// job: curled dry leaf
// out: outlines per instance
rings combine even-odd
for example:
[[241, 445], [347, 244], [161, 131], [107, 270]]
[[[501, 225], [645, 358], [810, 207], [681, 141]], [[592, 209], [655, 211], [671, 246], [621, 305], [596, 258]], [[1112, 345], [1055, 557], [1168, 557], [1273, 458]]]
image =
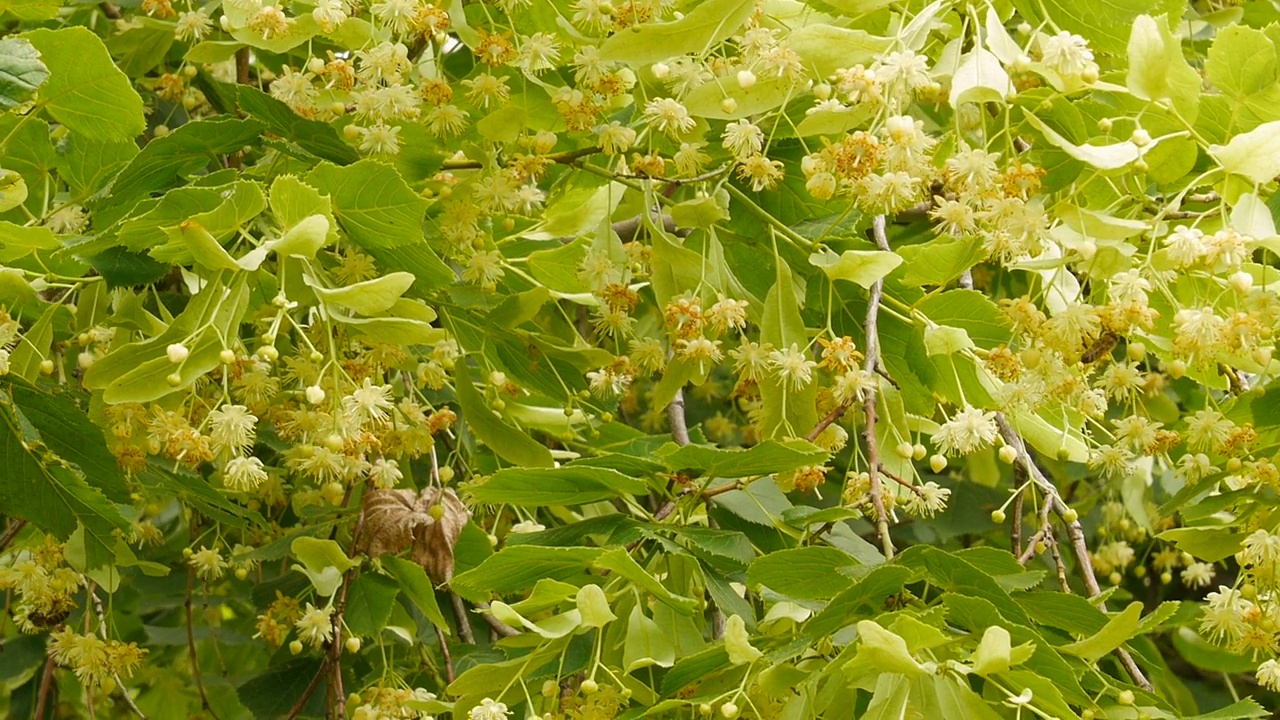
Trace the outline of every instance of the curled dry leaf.
[[412, 545], [412, 559], [421, 565], [434, 583], [443, 583], [451, 579], [454, 566], [454, 546], [471, 514], [453, 490], [429, 486], [418, 493], [412, 490], [374, 490], [364, 498], [365, 525], [362, 535], [362, 550], [372, 557], [401, 552]]

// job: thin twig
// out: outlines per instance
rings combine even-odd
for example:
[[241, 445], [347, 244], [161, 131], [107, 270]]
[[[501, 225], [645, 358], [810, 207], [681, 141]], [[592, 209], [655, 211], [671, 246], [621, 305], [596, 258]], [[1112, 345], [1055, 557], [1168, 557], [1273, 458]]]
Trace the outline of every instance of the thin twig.
[[193, 592], [195, 577], [195, 566], [189, 566], [184, 605], [187, 630], [187, 642], [194, 681], [201, 701], [202, 709], [216, 719], [216, 715], [212, 710], [204, 686], [202, 679], [194, 633]]
[[322, 663], [320, 668], [311, 681], [298, 700], [286, 716], [286, 720], [292, 720], [300, 715], [312, 696], [313, 696], [325, 674], [325, 670], [328, 663], [327, 657]]
[[123, 18], [122, 14], [117, 6], [110, 2], [99, 2], [99, 7], [106, 17], [113, 20], [119, 20]]
[[[1018, 463], [1022, 464], [1025, 470], [1044, 496], [1044, 501], [1065, 524], [1068, 536], [1089, 597], [1094, 598], [1101, 594], [1101, 589], [1097, 581], [1086, 539], [1078, 518], [1067, 522], [1064, 516], [1068, 508], [1054, 485], [1032, 460], [1022, 440], [1003, 413], [997, 412], [996, 417], [997, 425], [1004, 440], [1018, 451]], [[1127, 650], [1122, 647], [1116, 649], [1115, 653], [1135, 684], [1147, 691], [1152, 691], [1152, 685]]]
[[18, 518], [14, 518], [10, 523], [3, 536], [0, 536], [0, 552], [3, 552], [11, 544], [27, 523], [26, 519]]
[[919, 487], [886, 469], [882, 464], [879, 469], [880, 473], [888, 477], [895, 482], [910, 491], [914, 494], [922, 496], [923, 492]]
[[[870, 493], [876, 514], [877, 532], [886, 560], [894, 558], [894, 548], [889, 531], [888, 515], [886, 510], [880, 478], [880, 456], [876, 428], [877, 410], [876, 388], [872, 386], [866, 390], [864, 401], [864, 437], [867, 448], [868, 471], [870, 478]], [[880, 304], [883, 294], [883, 280], [878, 280], [872, 285], [865, 324], [866, 343], [865, 368], [868, 373], [874, 373], [880, 365], [880, 348], [878, 332], [878, 320]], [[877, 215], [873, 220], [873, 235], [880, 250], [888, 251], [889, 247], [885, 233], [885, 215]]]
[[[544, 158], [558, 164], [570, 164], [583, 157], [599, 153], [601, 151], [599, 147], [593, 146], [544, 156]], [[441, 166], [443, 170], [483, 169], [486, 165], [483, 161], [465, 160], [447, 160]]]
[[475, 638], [468, 617], [468, 611], [463, 600], [456, 592], [450, 591], [450, 595], [456, 620], [458, 625], [459, 635], [462, 640], [468, 644], [475, 645]]
[[1021, 555], [1023, 551], [1022, 537], [1023, 533], [1023, 519], [1026, 475], [1025, 468], [1020, 464], [1014, 465], [1013, 483], [1015, 495], [1012, 504], [1012, 523], [1010, 532], [1012, 552], [1016, 555]]
[[45, 720], [45, 710], [47, 703], [53, 684], [54, 671], [56, 664], [52, 655], [46, 661], [42, 672], [41, 681], [38, 692], [38, 698], [34, 716], [35, 720]]
[[455, 674], [451, 654], [443, 630], [437, 626], [436, 631], [445, 665], [446, 682], [451, 685], [455, 679]]
[[850, 407], [850, 403], [841, 403], [833, 409], [817, 423], [813, 429], [805, 436], [805, 439], [812, 442], [820, 435], [831, 425], [837, 421], [847, 412]]

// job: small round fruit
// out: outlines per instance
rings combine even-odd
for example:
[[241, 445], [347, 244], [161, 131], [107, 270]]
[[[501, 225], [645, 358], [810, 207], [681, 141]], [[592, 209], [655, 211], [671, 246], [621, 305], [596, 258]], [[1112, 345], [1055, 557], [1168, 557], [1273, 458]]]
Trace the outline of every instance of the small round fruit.
[[1136, 700], [1135, 694], [1130, 690], [1122, 690], [1117, 697], [1117, 701], [1122, 705], [1133, 705]]
[[586, 679], [582, 681], [580, 688], [583, 695], [589, 695], [595, 694], [599, 690], [599, 686], [597, 682], [591, 679]]
[[1017, 461], [1019, 454], [1017, 449], [1011, 445], [1003, 445], [998, 452], [998, 456], [1001, 461], [1007, 464], [1012, 464]]
[[1121, 573], [1117, 571], [1113, 571], [1108, 577], [1108, 581], [1109, 581], [1111, 585], [1118, 585], [1122, 583], [1123, 577]]
[[1062, 513], [1062, 518], [1067, 524], [1074, 523], [1078, 520], [1078, 512], [1073, 508], [1069, 507]]
[[1145, 344], [1140, 342], [1134, 342], [1127, 345], [1126, 350], [1127, 357], [1132, 361], [1139, 362], [1145, 359], [1147, 351]]
[[303, 649], [303, 645], [301, 641], [294, 639], [289, 645], [289, 649], [292, 654], [297, 655], [301, 653]]
[[55, 367], [53, 360], [49, 359], [43, 359], [39, 365], [39, 372], [45, 376], [51, 375]]
[[172, 373], [166, 377], [166, 383], [172, 387], [179, 387], [182, 383], [182, 377], [177, 373]]
[[234, 573], [236, 578], [241, 581], [245, 580], [248, 576], [248, 572], [247, 568], [241, 567], [236, 569]]
[[1161, 583], [1166, 585], [1171, 583], [1173, 578], [1171, 572], [1166, 571], [1161, 574], [1160, 579]]
[[941, 473], [947, 467], [948, 463], [947, 458], [943, 455], [937, 453], [930, 457], [929, 463], [931, 470], [936, 474]]
[[1004, 523], [1007, 516], [1003, 510], [998, 509], [993, 511], [990, 516], [993, 523], [1000, 524]]
[[360, 638], [355, 636], [350, 636], [345, 641], [345, 648], [348, 653], [358, 653], [362, 644]]
[[438, 503], [430, 506], [428, 513], [433, 520], [439, 520], [443, 517], [445, 510], [442, 504]]
[[439, 467], [439, 476], [441, 481], [446, 483], [452, 480], [455, 474], [454, 469], [450, 466], [445, 466]]

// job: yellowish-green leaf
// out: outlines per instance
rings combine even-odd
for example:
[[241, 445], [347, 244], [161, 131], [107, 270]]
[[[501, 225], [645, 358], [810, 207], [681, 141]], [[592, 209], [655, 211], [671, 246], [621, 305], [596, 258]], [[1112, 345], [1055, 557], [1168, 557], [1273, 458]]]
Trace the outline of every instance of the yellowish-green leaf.
[[904, 260], [896, 253], [885, 251], [860, 251], [850, 250], [838, 255], [834, 252], [825, 248], [810, 255], [810, 263], [819, 268], [832, 280], [844, 280], [852, 282], [869, 289], [874, 283], [882, 279], [901, 264]]
[[992, 102], [1003, 103], [1013, 89], [1010, 78], [996, 55], [989, 51], [979, 47], [972, 50], [963, 57], [952, 79], [952, 85], [949, 100], [953, 108], [957, 108], [964, 102]]
[[588, 584], [579, 589], [575, 599], [576, 606], [581, 616], [581, 626], [592, 628], [600, 628], [617, 619], [609, 605], [608, 600], [600, 586], [595, 584]]
[[983, 675], [990, 675], [1007, 671], [1011, 665], [1012, 653], [1011, 636], [1007, 629], [999, 626], [990, 626], [986, 630], [972, 658], [974, 672]]
[[736, 666], [750, 663], [762, 657], [763, 653], [752, 645], [742, 617], [738, 615], [732, 615], [726, 620], [724, 635], [724, 646], [731, 664]]
[[366, 316], [375, 315], [391, 309], [412, 284], [415, 279], [412, 274], [405, 272], [394, 272], [379, 277], [340, 288], [330, 289], [322, 287], [315, 278], [308, 275], [303, 278], [317, 295], [326, 305], [344, 307]]
[[1248, 132], [1236, 135], [1225, 145], [1210, 145], [1209, 152], [1220, 164], [1226, 172], [1241, 175], [1255, 183], [1265, 183], [1280, 175], [1280, 120], [1266, 123]]
[[606, 61], [623, 62], [636, 66], [646, 65], [688, 53], [701, 53], [709, 51], [715, 44], [733, 34], [750, 16], [756, 4], [751, 0], [709, 0], [697, 4], [682, 18], [673, 22], [659, 23], [648, 23], [617, 32], [600, 46], [600, 57]]

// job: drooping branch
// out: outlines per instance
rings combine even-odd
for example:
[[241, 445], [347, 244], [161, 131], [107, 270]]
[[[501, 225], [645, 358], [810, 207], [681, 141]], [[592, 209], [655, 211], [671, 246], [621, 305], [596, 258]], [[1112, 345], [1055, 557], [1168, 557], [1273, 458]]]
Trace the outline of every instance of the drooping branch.
[[[889, 529], [888, 517], [880, 477], [880, 451], [876, 434], [877, 410], [877, 390], [873, 385], [867, 388], [864, 398], [864, 439], [866, 444], [870, 486], [869, 490], [876, 515], [877, 532], [886, 560], [894, 557], [894, 548]], [[880, 305], [883, 295], [883, 280], [876, 280], [871, 289], [865, 324], [866, 345], [864, 357], [865, 369], [870, 375], [880, 370], [881, 361], [878, 325]], [[884, 215], [877, 215], [873, 220], [873, 235], [878, 248], [885, 251], [890, 250], [885, 230], [886, 220]]]
[[[1022, 440], [1003, 413], [997, 412], [996, 417], [998, 429], [1005, 442], [1017, 451], [1017, 463], [1022, 466], [1028, 476], [1042, 494], [1046, 512], [1051, 509], [1064, 524], [1086, 589], [1091, 599], [1101, 594], [1101, 589], [1097, 581], [1083, 530], [1078, 518], [1068, 514], [1069, 508], [1054, 485], [1034, 462]], [[1136, 685], [1151, 692], [1152, 686], [1129, 652], [1122, 647], [1115, 651], [1116, 656]], [[1053, 543], [1050, 532], [1045, 535], [1045, 542]]]
[[[555, 164], [571, 164], [581, 158], [599, 153], [601, 148], [594, 146], [547, 155], [544, 157]], [[457, 170], [482, 169], [486, 166], [485, 162], [467, 159], [459, 159], [457, 160], [445, 160], [441, 167], [442, 170]]]
[[0, 538], [0, 552], [3, 552], [8, 547], [27, 524], [26, 520], [19, 518], [13, 518], [5, 532]]

